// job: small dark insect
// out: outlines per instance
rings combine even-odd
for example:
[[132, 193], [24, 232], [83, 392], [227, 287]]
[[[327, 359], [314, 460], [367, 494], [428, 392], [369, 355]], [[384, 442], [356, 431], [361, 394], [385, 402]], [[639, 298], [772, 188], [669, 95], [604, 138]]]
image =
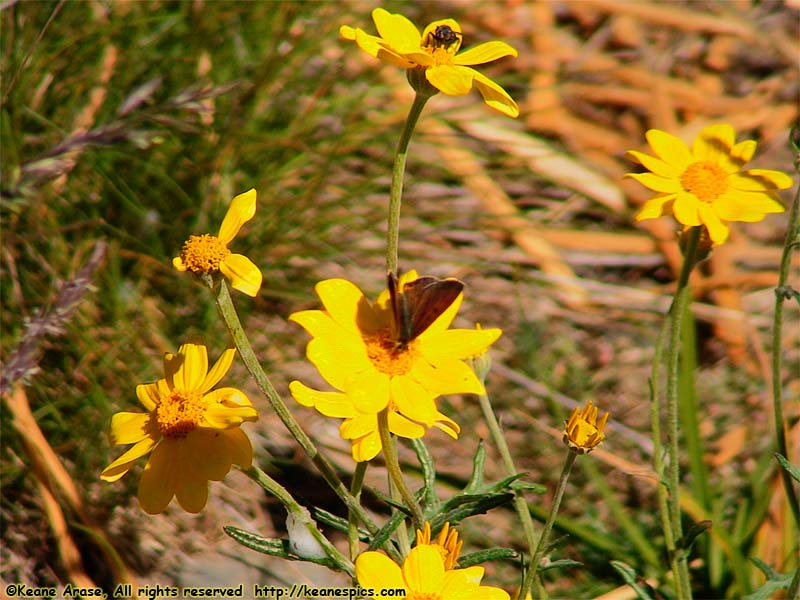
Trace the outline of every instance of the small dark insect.
[[445, 49], [461, 39], [462, 35], [461, 33], [454, 30], [449, 25], [438, 25], [433, 32], [429, 33], [428, 36], [427, 45], [434, 48], [441, 47]]
[[393, 273], [389, 272], [387, 276], [390, 299], [393, 316], [393, 337], [399, 348], [404, 348], [413, 340], [425, 331], [440, 315], [448, 309], [463, 290], [463, 283], [455, 279], [440, 279], [433, 277], [422, 277], [404, 284], [402, 290], [398, 289], [398, 280]]

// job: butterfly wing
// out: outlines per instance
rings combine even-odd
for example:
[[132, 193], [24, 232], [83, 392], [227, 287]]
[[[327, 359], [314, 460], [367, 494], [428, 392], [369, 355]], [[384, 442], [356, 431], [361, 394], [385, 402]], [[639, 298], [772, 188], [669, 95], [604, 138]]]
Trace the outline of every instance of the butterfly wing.
[[400, 340], [406, 343], [421, 335], [439, 316], [449, 308], [463, 290], [463, 283], [455, 279], [440, 279], [432, 277], [422, 277], [404, 284], [398, 308], [401, 315]]

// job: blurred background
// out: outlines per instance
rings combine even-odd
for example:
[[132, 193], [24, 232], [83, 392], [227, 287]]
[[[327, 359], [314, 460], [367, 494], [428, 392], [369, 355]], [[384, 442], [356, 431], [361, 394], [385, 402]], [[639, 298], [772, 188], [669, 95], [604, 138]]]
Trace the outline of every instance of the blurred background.
[[[42, 586], [84, 580], [108, 587], [124, 575], [143, 585], [348, 583], [323, 571], [254, 554], [224, 536], [222, 524], [277, 537], [285, 534], [283, 509], [238, 472], [211, 486], [210, 504], [196, 517], [173, 505], [163, 516], [146, 516], [135, 499], [138, 469], [113, 485], [100, 481], [99, 472], [124, 450], [108, 446], [107, 431], [113, 412], [139, 409], [134, 386], [161, 377], [161, 355], [187, 341], [204, 341], [214, 359], [231, 343], [206, 289], [170, 265], [190, 233], [216, 232], [232, 197], [253, 187], [258, 190], [258, 211], [231, 246], [260, 265], [265, 283], [255, 301], [236, 293], [234, 300], [257, 352], [280, 392], [294, 379], [324, 387], [304, 356], [307, 334], [285, 318], [293, 311], [319, 307], [312, 285], [323, 278], [346, 277], [374, 297], [385, 284], [385, 224], [393, 151], [412, 98], [402, 70], [377, 62], [337, 35], [343, 23], [375, 33], [370, 13], [376, 4], [358, 2], [14, 2], [2, 2], [2, 158], [0, 283], [3, 375], [0, 469], [0, 579]], [[520, 55], [478, 68], [503, 86], [521, 106], [516, 121], [493, 112], [476, 92], [464, 97], [435, 96], [428, 102], [410, 147], [401, 228], [400, 268], [463, 279], [467, 293], [456, 326], [503, 327], [487, 386], [520, 468], [549, 492], [528, 498], [536, 519], [544, 520], [564, 456], [560, 430], [572, 406], [590, 399], [612, 414], [606, 444], [578, 462], [563, 504], [555, 556], [584, 564], [546, 572], [552, 597], [589, 598], [612, 592], [623, 584], [608, 560], [622, 560], [650, 579], [662, 577], [665, 566], [650, 464], [648, 381], [652, 351], [680, 261], [675, 222], [667, 218], [635, 224], [632, 216], [651, 193], [621, 175], [640, 168], [624, 159], [626, 149], [643, 149], [646, 129], [661, 128], [690, 141], [708, 123], [729, 122], [741, 138], [760, 141], [752, 166], [795, 173], [788, 137], [798, 111], [798, 3], [742, 0], [673, 2], [598, 0], [538, 2], [508, 0], [485, 2], [392, 2], [381, 5], [423, 26], [436, 19], [454, 17], [463, 27], [463, 48], [498, 38], [514, 45]], [[700, 490], [686, 466], [690, 520], [712, 519], [715, 533], [700, 540], [693, 568], [698, 598], [742, 597], [765, 580], [747, 557], [755, 555], [779, 572], [792, 567], [797, 540], [776, 476], [769, 382], [770, 329], [786, 213], [752, 224], [734, 224], [731, 241], [715, 251], [694, 280], [696, 326], [687, 334], [699, 371], [695, 393], [708, 485]], [[344, 513], [237, 363], [224, 382], [247, 390], [262, 415], [249, 429], [258, 463], [308, 504]], [[474, 398], [448, 397], [438, 405], [464, 429], [457, 443], [435, 430], [425, 437], [438, 466], [443, 497], [465, 486], [478, 441], [489, 437]], [[526, 548], [516, 516], [511, 507], [465, 521], [460, 528], [470, 551], [492, 546]], [[784, 361], [791, 448], [799, 445], [800, 334], [797, 303], [787, 303]], [[335, 421], [288, 400], [294, 413], [347, 477], [354, 467]], [[519, 564], [491, 562], [485, 581], [514, 590]], [[490, 442], [487, 475], [499, 479], [505, 473]], [[401, 443], [401, 457], [412, 480], [419, 467], [409, 447]], [[370, 486], [386, 487], [380, 459], [367, 473]], [[385, 513], [387, 507], [366, 497], [370, 509]], [[797, 289], [800, 267], [795, 261], [791, 282]], [[787, 207], [795, 190], [781, 194]]]

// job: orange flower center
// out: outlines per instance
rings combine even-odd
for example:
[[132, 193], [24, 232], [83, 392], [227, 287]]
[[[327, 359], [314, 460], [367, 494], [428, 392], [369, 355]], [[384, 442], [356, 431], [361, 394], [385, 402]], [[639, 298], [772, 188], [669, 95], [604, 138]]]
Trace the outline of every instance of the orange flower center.
[[728, 189], [728, 174], [719, 164], [709, 161], [701, 161], [693, 163], [685, 170], [680, 179], [683, 189], [694, 195], [700, 200], [704, 202], [710, 202], [717, 198]]
[[199, 391], [188, 391], [173, 389], [169, 397], [162, 398], [156, 409], [156, 419], [161, 432], [164, 437], [176, 439], [185, 438], [190, 432], [198, 427], [202, 419], [205, 407], [202, 401], [203, 397]]
[[220, 263], [228, 257], [231, 253], [229, 249], [221, 242], [217, 236], [206, 234], [201, 235], [191, 235], [189, 239], [185, 242], [181, 252], [180, 258], [187, 269], [195, 273], [210, 273], [219, 271]]
[[408, 373], [417, 357], [417, 353], [413, 341], [404, 346], [398, 344], [387, 329], [377, 334], [364, 339], [368, 356], [377, 370], [390, 376], [396, 376]]
[[454, 55], [446, 50], [447, 49], [440, 47], [435, 48], [428, 48], [428, 50], [431, 54], [434, 60], [434, 66], [450, 65], [454, 65]]

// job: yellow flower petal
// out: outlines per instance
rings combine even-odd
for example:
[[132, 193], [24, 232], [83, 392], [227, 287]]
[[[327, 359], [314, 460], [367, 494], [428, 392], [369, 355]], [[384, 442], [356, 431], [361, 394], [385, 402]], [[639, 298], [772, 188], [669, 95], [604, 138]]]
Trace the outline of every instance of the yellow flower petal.
[[231, 242], [238, 233], [242, 225], [253, 218], [256, 208], [256, 198], [257, 194], [255, 188], [238, 195], [233, 199], [225, 216], [221, 225], [218, 236], [219, 240], [226, 246]]
[[402, 568], [403, 578], [407, 583], [407, 587], [422, 596], [429, 594], [438, 596], [443, 587], [445, 571], [442, 554], [435, 545], [417, 546], [411, 550], [405, 560]]
[[449, 436], [454, 439], [458, 439], [458, 436], [461, 430], [460, 426], [453, 420], [441, 413], [438, 413], [437, 420], [434, 424], [434, 427], [438, 428]]
[[346, 25], [342, 25], [339, 30], [340, 36], [345, 39], [350, 41], [354, 41], [356, 36], [356, 29]]
[[362, 373], [374, 371], [374, 367], [367, 356], [365, 347], [354, 344], [346, 335], [339, 340], [319, 337], [311, 340], [307, 347], [306, 356], [318, 370], [324, 379], [335, 388], [347, 392], [349, 379], [361, 377]]
[[477, 65], [487, 63], [507, 56], [518, 57], [518, 52], [513, 47], [506, 43], [501, 41], [490, 41], [470, 48], [458, 54], [454, 58], [454, 64], [458, 65], [469, 66]]
[[404, 68], [412, 68], [414, 64], [387, 46], [386, 42], [379, 37], [370, 35], [360, 29], [354, 29], [354, 39], [359, 47], [368, 54], [382, 61]]
[[252, 297], [257, 296], [262, 283], [262, 274], [258, 267], [248, 258], [244, 255], [232, 253], [225, 258], [220, 264], [220, 270], [224, 276], [228, 278], [231, 282], [231, 287]]
[[[351, 454], [355, 462], [365, 462], [371, 460], [376, 457], [381, 450], [382, 446], [378, 431], [376, 430], [366, 435], [356, 439], [352, 440], [351, 450]], [[342, 434], [343, 440], [347, 438]]]
[[676, 193], [682, 191], [679, 180], [660, 176], [652, 173], [643, 173], [639, 174], [633, 173], [628, 173], [624, 177], [634, 179], [651, 190], [663, 193]]
[[315, 286], [315, 290], [328, 314], [337, 324], [347, 331], [360, 335], [360, 329], [356, 326], [362, 321], [372, 322], [374, 318], [371, 307], [359, 288], [349, 281], [342, 279], [328, 279], [320, 282]]
[[198, 513], [205, 507], [208, 497], [208, 484], [207, 480], [197, 479], [186, 479], [175, 491], [175, 496], [180, 506], [187, 512], [194, 514]]
[[186, 272], [188, 268], [184, 263], [180, 256], [179, 257], [175, 257], [172, 261], [174, 268], [180, 272]]
[[751, 169], [743, 173], [743, 175], [764, 179], [779, 189], [787, 189], [793, 186], [793, 182], [792, 178], [782, 172], [773, 170], [763, 169]]
[[199, 390], [203, 394], [215, 386], [224, 376], [229, 370], [237, 351], [233, 348], [225, 350], [206, 376]]
[[424, 436], [426, 430], [425, 427], [393, 411], [388, 412], [388, 423], [390, 432], [396, 435], [410, 439], [416, 439]]
[[502, 330], [495, 328], [489, 329], [451, 329], [424, 334], [417, 338], [424, 342], [424, 356], [434, 363], [440, 358], [447, 357], [465, 359], [484, 353], [502, 334]]
[[135, 461], [147, 454], [156, 446], [158, 440], [152, 437], [148, 437], [143, 439], [124, 453], [105, 468], [101, 473], [101, 479], [108, 482], [112, 482], [116, 481], [126, 474], [130, 469]]
[[301, 404], [308, 407], [314, 407], [321, 413], [326, 416], [340, 418], [347, 418], [356, 416], [357, 412], [352, 402], [345, 394], [338, 392], [325, 392], [316, 390], [304, 385], [298, 381], [292, 381], [289, 386], [292, 396]]
[[738, 164], [742, 165], [750, 161], [754, 155], [757, 148], [757, 142], [753, 140], [746, 140], [734, 145], [731, 150], [731, 157], [736, 160]]
[[113, 445], [127, 444], [136, 443], [149, 436], [157, 440], [157, 427], [155, 430], [151, 423], [150, 414], [125, 412], [119, 412], [112, 416], [110, 432], [110, 440]]
[[181, 346], [178, 352], [178, 356], [184, 359], [180, 362], [173, 378], [174, 384], [177, 389], [189, 391], [194, 391], [199, 390], [207, 374], [208, 368], [208, 363], [207, 350], [205, 346], [188, 343]]
[[407, 377], [394, 377], [391, 382], [391, 396], [397, 410], [405, 416], [429, 427], [433, 426], [438, 412], [430, 391], [415, 381]]
[[[481, 73], [473, 70], [473, 83], [482, 96], [485, 103], [492, 108], [508, 116], [515, 118], [519, 115], [519, 108], [517, 104], [503, 88], [495, 82]], [[465, 69], [469, 67], [461, 67]]]
[[[191, 473], [192, 477], [205, 483], [211, 480], [220, 481], [225, 477], [232, 467], [232, 455], [227, 438], [220, 435], [216, 430], [198, 429], [189, 433], [181, 445], [181, 460], [186, 466], [186, 470]], [[191, 460], [191, 458], [203, 456], [203, 460]]]
[[356, 577], [361, 587], [366, 588], [371, 588], [377, 590], [396, 588], [406, 588], [400, 567], [382, 553], [369, 551], [363, 553], [358, 556], [355, 563]]
[[419, 49], [421, 41], [421, 36], [419, 31], [415, 25], [403, 15], [390, 13], [382, 8], [377, 8], [372, 11], [372, 16], [377, 30], [380, 36], [395, 50], [400, 53]]
[[340, 427], [340, 434], [343, 439], [356, 439], [377, 431], [378, 427], [377, 414], [358, 414], [356, 417], [345, 420]]
[[698, 209], [703, 203], [699, 201], [696, 197], [691, 194], [686, 193], [682, 193], [677, 195], [673, 206], [673, 210], [676, 220], [683, 225], [693, 226], [697, 226], [702, 223], [698, 214]]
[[368, 414], [380, 412], [388, 405], [390, 394], [390, 377], [384, 373], [373, 369], [348, 376], [345, 380], [343, 390], [349, 397], [357, 411]]
[[468, 94], [472, 88], [472, 84], [475, 72], [467, 67], [459, 67], [448, 65], [441, 65], [426, 69], [425, 73], [427, 81], [442, 92], [448, 95], [459, 96]]
[[631, 150], [626, 152], [627, 157], [638, 162], [651, 172], [659, 176], [669, 178], [678, 178], [682, 173], [672, 165], [659, 158], [640, 152]]
[[712, 206], [706, 203], [699, 203], [698, 208], [699, 218], [708, 230], [709, 236], [714, 244], [717, 245], [724, 243], [727, 239], [729, 235], [729, 227], [719, 219]]
[[432, 368], [430, 361], [417, 361], [414, 365], [411, 376], [428, 390], [436, 395], [459, 393], [467, 393], [480, 395], [485, 393], [485, 389], [472, 368], [461, 360], [447, 357], [436, 358], [436, 367]]
[[649, 144], [657, 156], [680, 171], [683, 172], [694, 159], [687, 145], [680, 139], [666, 132], [656, 129], [651, 129], [646, 132], [646, 138]]
[[676, 194], [663, 194], [650, 199], [645, 203], [637, 214], [635, 218], [637, 222], [642, 220], [660, 217], [671, 212], [672, 204], [675, 198]]
[[246, 421], [257, 421], [258, 413], [244, 393], [235, 388], [221, 388], [211, 392], [204, 397], [209, 404], [204, 413], [204, 426], [214, 429], [228, 429], [239, 426]]
[[148, 411], [152, 411], [157, 405], [162, 395], [162, 390], [160, 390], [157, 383], [151, 383], [147, 384], [139, 384], [136, 389], [136, 394], [141, 403]]
[[247, 435], [241, 429], [237, 428], [219, 432], [220, 436], [226, 438], [229, 447], [232, 463], [244, 469], [248, 469], [252, 466], [253, 452], [252, 445]]
[[139, 483], [138, 496], [141, 508], [149, 514], [157, 514], [163, 512], [169, 504], [174, 495], [181, 465], [173, 460], [175, 442], [171, 440], [163, 440], [152, 454], [143, 472]]
[[767, 214], [784, 212], [784, 207], [778, 202], [765, 193], [736, 191], [725, 194], [712, 203], [713, 209], [717, 216], [721, 219], [728, 221], [757, 222], [763, 220]]
[[695, 139], [692, 148], [692, 153], [695, 159], [701, 161], [706, 160], [714, 162], [728, 161], [735, 141], [735, 133], [733, 127], [728, 124], [716, 124], [705, 127]]

